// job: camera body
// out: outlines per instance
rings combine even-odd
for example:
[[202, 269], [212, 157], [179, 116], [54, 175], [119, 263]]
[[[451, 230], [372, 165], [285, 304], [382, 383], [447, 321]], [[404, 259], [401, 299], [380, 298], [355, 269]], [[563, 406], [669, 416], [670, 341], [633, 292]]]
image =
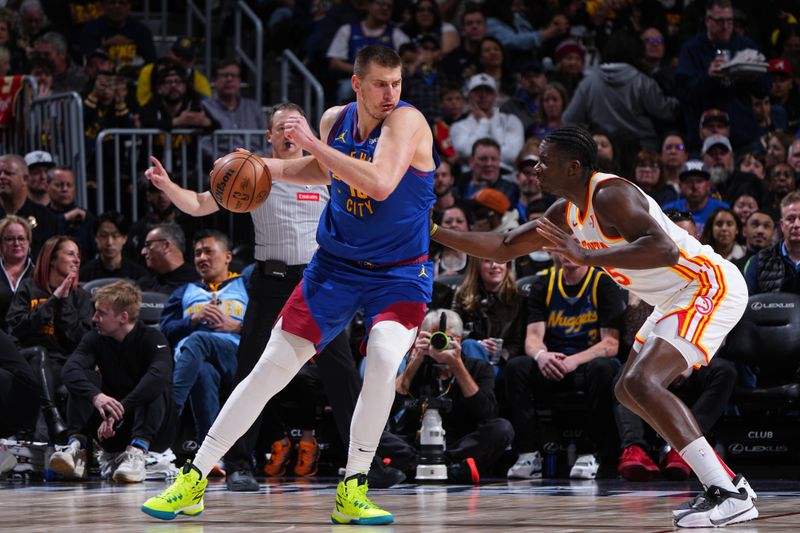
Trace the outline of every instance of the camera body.
[[440, 352], [446, 350], [450, 345], [450, 338], [446, 331], [446, 316], [443, 312], [440, 317], [440, 321], [438, 330], [432, 333], [430, 339], [430, 344], [432, 349]]

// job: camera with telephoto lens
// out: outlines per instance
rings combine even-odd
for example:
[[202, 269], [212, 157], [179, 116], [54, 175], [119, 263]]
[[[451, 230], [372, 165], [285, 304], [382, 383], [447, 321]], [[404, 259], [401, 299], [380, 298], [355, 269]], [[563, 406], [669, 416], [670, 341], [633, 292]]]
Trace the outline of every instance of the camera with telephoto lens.
[[440, 317], [439, 329], [431, 334], [430, 341], [431, 348], [437, 351], [445, 351], [450, 345], [450, 338], [446, 332], [446, 314], [443, 312]]

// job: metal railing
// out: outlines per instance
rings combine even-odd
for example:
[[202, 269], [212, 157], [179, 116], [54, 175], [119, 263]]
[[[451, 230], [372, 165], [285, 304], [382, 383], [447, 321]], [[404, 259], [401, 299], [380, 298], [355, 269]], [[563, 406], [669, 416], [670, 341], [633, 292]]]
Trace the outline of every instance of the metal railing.
[[322, 86], [312, 73], [308, 70], [301, 60], [290, 50], [285, 49], [281, 57], [281, 101], [288, 101], [291, 97], [289, 93], [291, 78], [293, 73], [292, 69], [302, 77], [303, 83], [302, 90], [303, 97], [302, 106], [308, 116], [310, 123], [315, 130], [318, 126], [324, 110], [324, 92]]
[[[108, 186], [113, 188], [113, 206], [117, 211], [126, 212], [122, 205], [126, 204], [123, 192], [128, 195], [132, 221], [137, 220], [139, 212], [139, 190], [145, 179], [144, 172], [150, 165], [149, 156], [157, 155], [173, 180], [184, 188], [200, 191], [208, 190], [208, 175], [214, 160], [240, 147], [262, 154], [268, 153], [268, 145], [263, 130], [218, 130], [212, 133], [190, 129], [177, 129], [170, 131], [154, 129], [106, 129], [99, 133], [95, 142], [97, 158], [95, 167], [97, 207], [98, 213], [108, 209], [106, 200]], [[124, 182], [124, 178], [130, 179], [130, 184]]]
[[[159, 56], [164, 56], [167, 48], [167, 0], [161, 0], [160, 4], [161, 4], [159, 16], [159, 48], [158, 52]], [[144, 0], [142, 8], [142, 16], [145, 21], [150, 21], [151, 15], [150, 0]]]
[[75, 200], [78, 205], [84, 207], [88, 205], [85, 145], [83, 115], [83, 103], [81, 98], [76, 92], [70, 92], [35, 98], [30, 102], [26, 115], [27, 123], [27, 134], [30, 144], [25, 148], [48, 151], [59, 164], [70, 167], [74, 171], [76, 182], [76, 195]]
[[[263, 25], [260, 19], [244, 1], [240, 0], [237, 4], [237, 8], [235, 14], [235, 35], [234, 39], [235, 55], [242, 65], [243, 70], [247, 70], [251, 74], [254, 79], [255, 91], [254, 97], [260, 107], [262, 105], [264, 89], [263, 84], [263, 48], [264, 34]], [[251, 57], [243, 45], [243, 18], [247, 18], [253, 24], [255, 36], [255, 58]]]
[[204, 68], [203, 72], [208, 76], [211, 71], [211, 59], [212, 27], [213, 21], [211, 14], [212, 0], [204, 0], [204, 5], [201, 9], [194, 0], [187, 0], [186, 5], [186, 34], [190, 37], [194, 36], [193, 28], [195, 20], [199, 21], [203, 34], [204, 39], [203, 48], [203, 64]]

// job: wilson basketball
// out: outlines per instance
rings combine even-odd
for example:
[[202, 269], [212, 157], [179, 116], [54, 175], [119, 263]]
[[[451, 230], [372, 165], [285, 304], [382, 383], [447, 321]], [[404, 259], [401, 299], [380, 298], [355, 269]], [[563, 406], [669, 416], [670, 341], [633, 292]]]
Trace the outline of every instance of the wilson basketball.
[[240, 151], [231, 153], [219, 159], [210, 174], [211, 178], [211, 193], [218, 204], [223, 208], [233, 212], [242, 213], [252, 211], [261, 205], [267, 198], [271, 189], [271, 175], [267, 166], [260, 157], [249, 152]]

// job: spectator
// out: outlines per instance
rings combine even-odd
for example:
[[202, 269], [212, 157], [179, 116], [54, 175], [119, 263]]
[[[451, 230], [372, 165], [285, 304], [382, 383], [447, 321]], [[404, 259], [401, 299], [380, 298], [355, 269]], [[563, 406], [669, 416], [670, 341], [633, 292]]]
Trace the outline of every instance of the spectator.
[[465, 158], [474, 153], [473, 147], [478, 139], [487, 138], [494, 139], [497, 143], [502, 166], [510, 170], [524, 142], [524, 133], [522, 123], [514, 116], [499, 111], [496, 106], [498, 88], [494, 78], [484, 73], [473, 75], [467, 82], [466, 89], [469, 108], [469, 114], [465, 118], [454, 123], [450, 132], [454, 147], [459, 157]]
[[704, 167], [710, 174], [712, 184], [722, 191], [726, 191], [728, 187], [732, 185], [730, 181], [734, 171], [734, 157], [732, 148], [729, 139], [721, 135], [716, 134], [708, 137], [703, 141], [702, 152], [702, 158]]
[[788, 127], [791, 131], [795, 131], [800, 125], [800, 90], [794, 81], [792, 63], [784, 58], [780, 57], [769, 60], [769, 66], [768, 71], [772, 79], [772, 83], [770, 93], [771, 100], [774, 105], [781, 106], [788, 114]]
[[[93, 84], [99, 72], [104, 72], [109, 73], [114, 72], [115, 65], [111, 60], [106, 51], [102, 48], [98, 48], [90, 53], [85, 59], [84, 72], [85, 76], [90, 84]], [[92, 86], [87, 87], [91, 90]]]
[[641, 34], [641, 39], [644, 44], [644, 53], [643, 62], [644, 72], [654, 79], [661, 89], [665, 96], [671, 97], [675, 95], [675, 76], [676, 68], [672, 61], [672, 57], [666, 58], [666, 40], [663, 33], [657, 28], [653, 26], [644, 29]]
[[518, 64], [520, 59], [533, 57], [546, 41], [566, 35], [569, 30], [569, 22], [563, 14], [556, 14], [549, 22], [547, 27], [537, 31], [523, 15], [513, 9], [511, 2], [489, 2], [484, 4], [487, 16], [488, 33], [500, 41], [513, 57], [513, 61]]
[[547, 82], [542, 65], [538, 61], [534, 60], [524, 65], [521, 70], [518, 85], [510, 98], [501, 106], [500, 111], [516, 116], [522, 123], [526, 137], [533, 135], [535, 124], [535, 117], [539, 109], [540, 98]]
[[742, 233], [741, 224], [738, 218], [731, 209], [720, 207], [715, 210], [709, 217], [704, 227], [703, 231], [699, 240], [704, 244], [710, 245], [714, 250], [718, 254], [729, 261], [733, 261], [741, 258], [745, 255], [745, 248], [736, 241], [741, 238]]
[[678, 196], [675, 190], [666, 184], [665, 180], [662, 174], [661, 160], [658, 153], [650, 150], [641, 150], [637, 156], [634, 165], [634, 181], [643, 191], [654, 199], [660, 205], [664, 205], [677, 200]]
[[67, 166], [54, 166], [48, 172], [48, 194], [50, 201], [48, 208], [58, 217], [59, 225], [59, 233], [72, 237], [79, 244], [82, 257], [90, 258], [95, 256], [97, 249], [94, 237], [95, 217], [92, 213], [78, 207], [75, 202], [75, 173]]
[[232, 257], [230, 242], [227, 236], [215, 230], [208, 230], [197, 235], [194, 246], [194, 266], [201, 281], [180, 286], [171, 295], [164, 308], [159, 322], [161, 330], [174, 349], [173, 391], [178, 412], [182, 413], [190, 397], [196, 440], [202, 441], [219, 412], [223, 390], [230, 389], [236, 375], [237, 363], [236, 356], [244, 315], [249, 299], [246, 289], [247, 278], [228, 271]]
[[4, 46], [0, 45], [0, 76], [5, 77], [11, 74], [11, 57], [9, 52]]
[[665, 96], [656, 82], [638, 70], [643, 55], [643, 47], [640, 39], [625, 32], [618, 32], [611, 36], [602, 52], [602, 65], [588, 71], [578, 86], [563, 115], [564, 123], [583, 123], [594, 127], [601, 126], [613, 135], [617, 132], [629, 133], [637, 138], [642, 148], [654, 151], [659, 148], [659, 136], [656, 130], [656, 121], [671, 122], [678, 107], [678, 101], [674, 98]]
[[534, 126], [532, 132], [533, 136], [542, 137], [552, 130], [560, 126], [563, 122], [563, 114], [569, 103], [569, 94], [563, 85], [558, 82], [549, 82], [543, 88], [537, 103], [538, 110], [534, 117]]
[[519, 200], [516, 205], [516, 210], [518, 214], [520, 223], [525, 223], [528, 219], [527, 207], [533, 202], [540, 200], [546, 200], [552, 202], [551, 196], [543, 193], [535, 168], [539, 161], [539, 155], [532, 153], [528, 153], [518, 158], [517, 165], [516, 181], [519, 187]]
[[749, 173], [755, 175], [760, 180], [764, 180], [766, 176], [766, 172], [764, 159], [764, 155], [754, 151], [750, 151], [740, 156], [737, 166], [737, 171], [744, 173]]
[[70, 60], [68, 45], [66, 38], [60, 33], [53, 31], [49, 31], [36, 40], [34, 48], [35, 55], [45, 57], [53, 62], [55, 69], [53, 83], [53, 92], [57, 93], [72, 92], [83, 93], [87, 82], [83, 69]]
[[89, 294], [78, 286], [78, 273], [80, 266], [80, 251], [76, 242], [67, 236], [53, 236], [45, 242], [37, 258], [33, 276], [22, 281], [12, 300], [6, 318], [10, 333], [17, 339], [22, 347], [36, 347], [30, 359], [41, 385], [42, 406], [51, 439], [61, 442], [65, 428], [55, 402], [55, 393], [60, 383], [60, 372], [68, 356], [91, 327], [91, 302]]
[[[124, 80], [110, 70], [101, 70], [96, 73], [91, 86], [91, 91], [83, 102], [83, 109], [85, 150], [87, 161], [95, 161], [97, 156], [96, 151], [96, 140], [100, 132], [105, 129], [120, 128], [131, 128], [136, 127], [134, 117], [127, 103], [127, 86]], [[113, 164], [114, 146], [114, 138], [110, 136], [104, 139], [103, 149], [104, 161], [108, 163], [104, 167], [104, 176], [114, 176]], [[106, 187], [110, 194], [115, 193], [110, 183]]]
[[517, 212], [511, 208], [512, 205], [505, 194], [495, 189], [488, 188], [478, 191], [472, 198], [472, 206], [471, 213], [473, 221], [472, 229], [476, 231], [492, 231], [500, 233], [504, 233], [518, 226], [519, 225]]
[[469, 160], [470, 173], [469, 180], [462, 180], [459, 196], [463, 198], [471, 198], [481, 190], [488, 188], [496, 189], [504, 194], [508, 200], [510, 205], [515, 205], [519, 196], [519, 190], [516, 183], [500, 178], [501, 155], [500, 146], [493, 138], [486, 137], [477, 139], [472, 146], [472, 155]]
[[27, 181], [28, 195], [29, 199], [35, 203], [41, 205], [46, 206], [50, 203], [50, 199], [48, 195], [48, 170], [55, 166], [55, 162], [51, 154], [45, 151], [38, 150], [27, 153], [25, 156], [25, 162], [28, 167], [29, 173]]
[[457, 199], [454, 190], [455, 179], [452, 172], [451, 164], [444, 159], [437, 168], [434, 174], [434, 190], [437, 200], [433, 207], [434, 213], [442, 214], [447, 209], [455, 206]]
[[[448, 480], [452, 483], [478, 483], [482, 472], [490, 472], [513, 439], [513, 429], [508, 421], [497, 416], [498, 409], [494, 391], [494, 377], [491, 366], [484, 361], [474, 359], [463, 354], [461, 344], [464, 334], [462, 322], [457, 313], [442, 308], [427, 313], [424, 319], [409, 361], [402, 374], [397, 378], [396, 389], [401, 398], [419, 398], [423, 401], [435, 397], [446, 398], [452, 401], [452, 409], [440, 409], [446, 443], [445, 452], [448, 462]], [[416, 467], [419, 452], [415, 441], [420, 428], [420, 410], [412, 409], [405, 411], [395, 435], [385, 447], [393, 464], [408, 472]], [[443, 315], [446, 323], [445, 333], [450, 339], [450, 345], [444, 350], [432, 349], [430, 342], [431, 334], [439, 329]], [[448, 383], [453, 383], [441, 394], [441, 387]]]
[[191, 38], [183, 36], [178, 38], [166, 52], [165, 57], [155, 62], [143, 66], [139, 73], [136, 88], [136, 95], [139, 106], [144, 107], [149, 103], [153, 95], [153, 86], [157, 79], [159, 67], [163, 65], [163, 59], [176, 63], [183, 71], [183, 76], [191, 86], [192, 90], [197, 94], [203, 97], [212, 97], [211, 87], [208, 80], [204, 74], [194, 68], [196, 52], [195, 46]]
[[662, 207], [665, 211], [671, 209], [690, 212], [694, 219], [698, 232], [702, 234], [702, 229], [709, 215], [719, 207], [730, 207], [726, 203], [711, 197], [711, 175], [700, 160], [688, 160], [685, 165], [679, 177], [680, 181], [681, 198]]
[[176, 128], [212, 128], [213, 122], [203, 107], [199, 96], [195, 91], [187, 89], [187, 82], [184, 71], [178, 64], [173, 62], [163, 67], [156, 75], [156, 94], [147, 105], [142, 108], [141, 113], [142, 127], [148, 127], [169, 130]]
[[345, 76], [340, 80], [337, 92], [337, 101], [342, 102], [348, 101], [352, 96], [351, 77], [353, 73], [353, 64], [357, 53], [366, 46], [374, 44], [380, 44], [398, 50], [400, 46], [411, 39], [400, 29], [390, 22], [393, 6], [393, 0], [368, 0], [367, 17], [360, 21], [341, 25], [329, 45], [326, 56], [329, 60], [329, 68], [339, 76]]
[[37, 83], [37, 92], [36, 96], [40, 98], [51, 96], [53, 91], [53, 84], [55, 69], [53, 62], [49, 59], [45, 57], [34, 56], [28, 63], [28, 74], [34, 78]]
[[797, 139], [792, 142], [787, 152], [787, 161], [794, 171], [795, 171], [796, 175], [800, 175], [800, 139]]
[[95, 239], [98, 251], [97, 257], [85, 263], [80, 269], [79, 280], [83, 282], [99, 279], [116, 277], [134, 280], [140, 279], [148, 274], [147, 270], [139, 264], [124, 256], [123, 251], [128, 239], [129, 224], [125, 216], [115, 211], [108, 211], [97, 217]]
[[578, 42], [570, 38], [561, 41], [555, 49], [554, 55], [554, 59], [556, 66], [556, 70], [550, 74], [549, 79], [552, 82], [558, 82], [564, 87], [569, 99], [573, 95], [579, 83], [582, 79], [585, 62], [586, 51]]
[[524, 335], [524, 298], [517, 289], [515, 278], [511, 268], [511, 263], [497, 263], [492, 260], [473, 258], [469, 260], [468, 268], [463, 281], [456, 291], [452, 307], [462, 319], [465, 331], [462, 345], [463, 355], [497, 363], [507, 360], [522, 352]]
[[745, 255], [739, 259], [733, 262], [740, 270], [744, 271], [745, 266], [751, 257], [772, 244], [775, 236], [775, 223], [771, 215], [764, 211], [757, 210], [751, 213], [746, 220], [743, 226], [743, 233], [745, 244]]
[[0, 46], [5, 48], [9, 52], [8, 65], [10, 73], [15, 74], [24, 72], [26, 57], [26, 52], [17, 42], [15, 27], [16, 14], [5, 6], [0, 9]]
[[26, 219], [13, 215], [9, 215], [0, 220], [0, 264], [4, 274], [0, 279], [0, 328], [7, 333], [8, 329], [6, 321], [6, 316], [14, 295], [24, 279], [30, 278], [34, 270], [32, 260], [30, 256], [30, 248], [32, 233], [30, 225]]
[[184, 260], [185, 238], [184, 233], [178, 225], [173, 223], [163, 223], [156, 226], [148, 232], [142, 247], [141, 253], [145, 258], [149, 274], [139, 279], [136, 284], [144, 291], [160, 292], [169, 295], [180, 286], [197, 281], [198, 277], [197, 272]]
[[751, 94], [752, 112], [757, 124], [757, 130], [759, 138], [769, 132], [777, 130], [785, 130], [788, 126], [788, 116], [786, 110], [777, 104], [773, 105], [767, 92]]
[[478, 59], [480, 44], [487, 33], [487, 27], [486, 18], [482, 10], [482, 4], [471, 2], [466, 2], [462, 16], [461, 33], [461, 44], [445, 56], [442, 61], [442, 70], [447, 78], [460, 85], [479, 72]]
[[164, 452], [176, 436], [177, 420], [171, 389], [172, 361], [165, 336], [156, 329], [148, 327], [138, 319], [141, 297], [139, 289], [124, 280], [100, 288], [95, 292], [93, 321], [95, 328], [84, 337], [64, 367], [62, 376], [71, 398], [68, 416], [70, 435], [67, 446], [61, 448], [49, 459], [49, 469], [66, 478], [85, 478], [87, 473], [87, 449], [95, 436], [102, 446], [100, 464], [102, 477], [112, 477], [114, 481], [131, 483], [144, 481], [146, 475], [145, 458], [149, 451]]
[[509, 478], [541, 478], [542, 463], [536, 440], [539, 435], [534, 413], [534, 396], [540, 400], [557, 391], [584, 390], [589, 406], [580, 440], [576, 444], [579, 455], [569, 474], [571, 478], [595, 479], [599, 464], [593, 453], [608, 441], [607, 429], [612, 415], [613, 378], [620, 366], [617, 356], [626, 296], [602, 270], [574, 264], [560, 255], [554, 255], [554, 266], [534, 281], [528, 300], [527, 331], [523, 354], [509, 360], [505, 370], [507, 399], [516, 436], [514, 448], [519, 454], [517, 461], [507, 472]]
[[[214, 66], [212, 77], [216, 93], [214, 97], [202, 101], [203, 108], [214, 124], [215, 129], [230, 130], [239, 129], [266, 131], [266, 122], [265, 115], [258, 103], [254, 99], [241, 96], [241, 67], [237, 61], [230, 59], [223, 59]], [[244, 136], [231, 137], [228, 144], [219, 148], [226, 153], [248, 144]], [[211, 154], [211, 147], [207, 146], [207, 150], [214, 158], [219, 154]]]
[[461, 87], [448, 82], [444, 84], [440, 87], [440, 98], [439, 109], [442, 115], [434, 119], [432, 126], [435, 146], [441, 158], [451, 164], [455, 163], [457, 156], [451, 136], [450, 128], [454, 123], [462, 118], [464, 114], [465, 100]]
[[[441, 247], [436, 253], [432, 254], [432, 259], [434, 262], [434, 278], [435, 280], [442, 276], [464, 274], [467, 268], [468, 260], [468, 256], [463, 252], [445, 247]], [[464, 208], [456, 204], [443, 210], [440, 226], [460, 231], [470, 231], [470, 225]]]
[[796, 176], [789, 164], [784, 162], [776, 164], [769, 169], [769, 175], [767, 181], [767, 193], [762, 203], [767, 209], [771, 209], [776, 214], [782, 211], [781, 204], [782, 199], [790, 192], [796, 190], [797, 186], [797, 181]]
[[751, 144], [755, 139], [756, 125], [751, 112], [750, 95], [759, 84], [767, 88], [768, 78], [764, 76], [754, 82], [729, 77], [721, 67], [743, 49], [759, 49], [754, 42], [733, 32], [733, 10], [730, 0], [711, 0], [707, 5], [705, 15], [705, 31], [694, 36], [684, 44], [680, 54], [676, 75], [676, 85], [681, 101], [689, 145], [693, 147], [699, 146], [700, 142], [693, 129], [703, 110], [713, 107], [721, 109], [731, 117], [732, 128], [730, 137], [734, 147], [738, 149]]
[[788, 155], [788, 150], [794, 139], [789, 135], [783, 132], [778, 131], [768, 132], [762, 140], [766, 150], [765, 159], [765, 164], [768, 170], [776, 164], [786, 162]]
[[[191, 239], [195, 231], [203, 228], [203, 218], [187, 216], [176, 208], [167, 195], [149, 182], [146, 192], [146, 214], [140, 217], [136, 222], [132, 223], [127, 244], [128, 252], [134, 258], [138, 260], [144, 259], [141, 252], [147, 234], [154, 226], [165, 223], [173, 223], [178, 225], [186, 238]], [[183, 250], [186, 255], [192, 253], [191, 247]]]
[[422, 36], [427, 35], [435, 37], [441, 44], [441, 54], [448, 54], [459, 46], [460, 40], [458, 30], [451, 23], [442, 21], [438, 3], [432, 0], [418, 0], [409, 6], [410, 20], [403, 26], [403, 30], [410, 39], [419, 41]]
[[0, 217], [13, 214], [30, 221], [33, 229], [31, 247], [32, 256], [37, 256], [45, 240], [51, 236], [58, 233], [58, 218], [45, 207], [35, 203], [29, 198], [27, 186], [29, 171], [23, 158], [14, 154], [0, 155]]
[[700, 120], [699, 135], [701, 143], [707, 138], [713, 135], [723, 136], [729, 139], [731, 130], [729, 115], [723, 111], [715, 108], [711, 108], [703, 112]]
[[738, 219], [741, 226], [744, 227], [747, 220], [752, 213], [759, 210], [759, 204], [757, 198], [749, 194], [744, 193], [737, 197], [733, 203], [732, 210]]
[[598, 169], [605, 172], [616, 173], [622, 173], [619, 162], [618, 151], [614, 143], [609, 134], [602, 130], [595, 129], [591, 135], [597, 147], [598, 159]]
[[19, 28], [18, 43], [26, 52], [30, 56], [32, 50], [36, 41], [46, 30], [49, 24], [40, 0], [24, 0], [19, 6]]
[[501, 106], [505, 104], [513, 93], [516, 82], [514, 74], [511, 70], [507, 63], [505, 50], [499, 41], [493, 37], [487, 36], [480, 42], [478, 60], [479, 72], [487, 74], [494, 79], [497, 90], [497, 96], [496, 105]]
[[113, 62], [118, 65], [134, 67], [138, 70], [141, 65], [155, 61], [157, 56], [151, 31], [141, 23], [135, 20], [130, 16], [131, 6], [130, 0], [101, 0], [104, 15], [86, 23], [82, 32], [81, 49], [83, 55], [87, 56], [98, 48], [104, 48]]
[[744, 274], [750, 295], [768, 292], [788, 292], [800, 294], [800, 192], [792, 191], [782, 198], [780, 205], [780, 227], [782, 239], [754, 254], [745, 265]]
[[440, 56], [440, 45], [434, 36], [426, 35], [419, 38], [418, 44], [410, 42], [401, 45], [399, 54], [403, 63], [402, 99], [417, 108], [424, 116], [429, 117], [429, 123], [442, 114], [439, 108], [441, 79], [437, 64]]

